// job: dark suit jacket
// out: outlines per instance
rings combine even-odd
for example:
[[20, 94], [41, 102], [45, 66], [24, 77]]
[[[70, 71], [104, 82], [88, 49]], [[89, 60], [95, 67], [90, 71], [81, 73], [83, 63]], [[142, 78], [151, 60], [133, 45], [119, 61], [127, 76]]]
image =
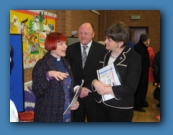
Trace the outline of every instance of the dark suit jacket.
[[97, 76], [96, 70], [102, 67], [103, 65], [103, 63], [99, 63], [99, 61], [102, 61], [104, 57], [104, 56], [107, 52], [105, 46], [93, 41], [91, 45], [87, 59], [85, 65], [84, 69], [82, 69], [82, 58], [80, 42], [78, 42], [68, 46], [66, 53], [66, 58], [69, 62], [71, 67], [74, 78], [74, 85], [80, 85], [82, 79], [84, 80], [84, 84], [83, 87], [86, 87], [91, 90], [91, 82], [98, 77]]
[[134, 46], [134, 50], [141, 55], [142, 60], [141, 64], [142, 66], [142, 70], [140, 78], [140, 82], [138, 83], [148, 83], [148, 78], [149, 70], [150, 62], [149, 58], [149, 54], [147, 50], [147, 46], [140, 41]]
[[[121, 84], [122, 85], [116, 86], [112, 86], [113, 92], [115, 96], [118, 99], [111, 99], [107, 101], [103, 102], [106, 105], [114, 108], [125, 109], [129, 109], [133, 108], [134, 102], [134, 94], [137, 88], [141, 72], [141, 59], [140, 55], [133, 50], [127, 46], [126, 47], [122, 52], [117, 58], [114, 62], [114, 65], [117, 73], [118, 73]], [[104, 65], [107, 65], [111, 54], [111, 52], [109, 52], [106, 56], [104, 61]], [[101, 101], [101, 95], [99, 100], [98, 98], [97, 101]]]
[[[56, 79], [50, 80], [48, 81], [46, 77], [46, 72], [53, 70], [59, 71], [58, 70], [56, 66], [49, 53], [47, 53], [42, 59], [38, 61], [34, 67], [32, 74], [32, 79], [33, 83], [32, 88], [33, 92], [36, 97], [35, 108], [35, 112], [34, 121], [41, 122], [61, 122], [63, 119], [64, 105], [64, 101], [65, 99], [63, 85], [62, 81], [57, 81]], [[72, 80], [71, 86], [69, 86], [71, 94], [71, 98], [74, 94], [73, 89], [73, 78], [72, 73], [70, 69], [70, 67], [66, 59], [62, 57], [61, 58]]]
[[153, 60], [152, 65], [153, 72], [154, 82], [159, 83], [160, 83], [160, 52], [161, 51], [157, 52]]

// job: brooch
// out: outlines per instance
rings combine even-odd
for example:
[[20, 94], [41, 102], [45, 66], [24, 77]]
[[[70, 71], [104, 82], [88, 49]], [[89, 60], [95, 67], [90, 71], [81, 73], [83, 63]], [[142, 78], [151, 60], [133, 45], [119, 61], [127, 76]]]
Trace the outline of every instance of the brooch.
[[124, 58], [120, 57], [120, 61], [121, 60]]

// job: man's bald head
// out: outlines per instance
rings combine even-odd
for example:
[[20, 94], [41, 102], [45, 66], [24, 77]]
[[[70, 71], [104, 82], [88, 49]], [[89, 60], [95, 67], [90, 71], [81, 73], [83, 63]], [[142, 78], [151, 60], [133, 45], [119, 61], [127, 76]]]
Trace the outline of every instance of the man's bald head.
[[95, 34], [94, 29], [92, 24], [87, 22], [88, 23], [83, 23], [79, 28], [78, 33], [78, 37], [81, 44], [86, 45], [93, 40], [91, 39], [93, 38]]

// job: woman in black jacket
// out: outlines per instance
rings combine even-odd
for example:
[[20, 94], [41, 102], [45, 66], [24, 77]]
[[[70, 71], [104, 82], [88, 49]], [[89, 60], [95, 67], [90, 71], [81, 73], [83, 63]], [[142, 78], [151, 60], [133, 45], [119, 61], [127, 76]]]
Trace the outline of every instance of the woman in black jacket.
[[[119, 22], [114, 25], [108, 28], [105, 33], [106, 34], [106, 38], [105, 42], [106, 46], [106, 49], [111, 51], [105, 56], [103, 67], [112, 63], [113, 63], [115, 67], [117, 74], [119, 74], [119, 79], [121, 83], [121, 85], [110, 86], [101, 82], [97, 80], [93, 80], [92, 84], [97, 92], [97, 93], [101, 95], [100, 97], [96, 99], [98, 102], [98, 121], [102, 121], [109, 122], [107, 121], [120, 122], [129, 122], [132, 120], [133, 114], [134, 98], [134, 94], [137, 88], [141, 72], [141, 59], [140, 55], [128, 47], [129, 31], [129, 29], [127, 25], [122, 22]], [[105, 95], [106, 94], [110, 94], [114, 96], [115, 97], [111, 99], [106, 101], [103, 101], [101, 96]]]

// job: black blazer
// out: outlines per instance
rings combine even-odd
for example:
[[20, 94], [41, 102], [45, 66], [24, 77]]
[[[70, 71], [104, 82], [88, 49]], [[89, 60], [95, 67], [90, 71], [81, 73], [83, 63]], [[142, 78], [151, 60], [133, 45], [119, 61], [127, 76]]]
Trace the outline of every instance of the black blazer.
[[141, 55], [142, 61], [141, 60], [142, 70], [139, 83], [148, 83], [148, 75], [150, 63], [149, 56], [149, 54], [147, 50], [147, 46], [140, 41], [134, 46], [134, 50]]
[[[100, 102], [102, 101], [105, 105], [116, 108], [123, 109], [129, 109], [133, 108], [134, 102], [134, 94], [137, 88], [141, 72], [141, 56], [133, 50], [131, 49], [127, 46], [117, 58], [114, 62], [115, 69], [116, 69], [119, 75], [121, 84], [120, 86], [112, 86], [113, 92], [116, 98], [103, 102], [101, 97], [101, 95], [99, 101], [98, 99], [96, 100]], [[110, 51], [105, 57], [104, 64], [105, 67], [108, 63], [111, 53]]]
[[152, 67], [153, 71], [154, 82], [159, 83], [160, 83], [160, 51], [156, 53], [152, 63]]
[[104, 57], [104, 55], [108, 52], [105, 47], [105, 46], [93, 41], [90, 48], [87, 59], [85, 65], [84, 70], [82, 67], [82, 58], [80, 42], [78, 42], [68, 46], [66, 53], [66, 59], [69, 61], [73, 75], [74, 79], [74, 86], [82, 84], [81, 83], [82, 78], [84, 81], [84, 85], [82, 86], [86, 87], [91, 90], [91, 83], [97, 76], [96, 70], [103, 67], [103, 63], [99, 63], [99, 61], [102, 61]]

